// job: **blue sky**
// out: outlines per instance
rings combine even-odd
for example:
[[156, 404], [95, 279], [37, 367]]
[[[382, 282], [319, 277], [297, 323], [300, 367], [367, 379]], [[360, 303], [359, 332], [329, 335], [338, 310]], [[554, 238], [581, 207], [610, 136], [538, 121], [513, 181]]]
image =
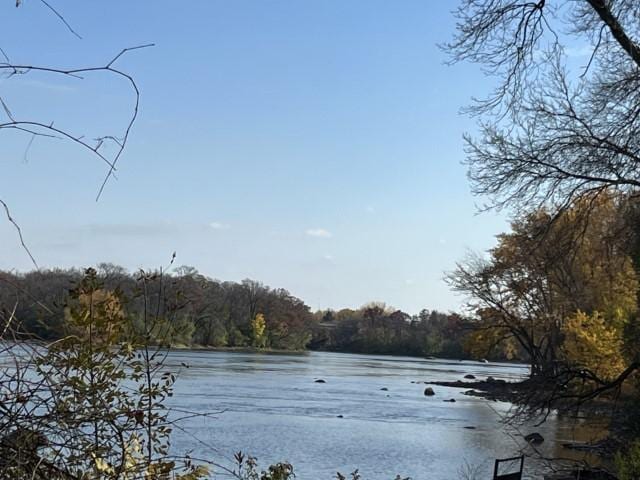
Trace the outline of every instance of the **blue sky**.
[[[463, 164], [462, 132], [474, 130], [473, 122], [458, 112], [471, 98], [488, 92], [492, 84], [475, 65], [444, 66], [445, 55], [435, 46], [449, 38], [455, 26], [450, 12], [457, 2], [352, 0], [296, 1], [251, 0], [178, 2], [84, 1], [54, 2], [84, 39], [76, 39], [37, 1], [28, 1], [18, 10], [5, 1], [0, 8], [3, 23], [0, 44], [13, 62], [44, 65], [87, 66], [103, 64], [124, 47], [154, 42], [156, 47], [127, 54], [117, 65], [134, 75], [142, 91], [140, 116], [117, 172], [98, 204], [93, 200], [106, 171], [104, 163], [73, 146], [57, 140], [36, 139], [25, 157], [29, 137], [5, 131], [0, 136], [0, 197], [8, 203], [41, 267], [89, 266], [105, 260], [133, 269], [161, 266], [177, 251], [177, 264], [192, 265], [208, 276], [226, 280], [256, 279], [275, 287], [284, 287], [315, 308], [341, 308], [378, 300], [413, 313], [422, 308], [457, 309], [461, 302], [441, 279], [468, 250], [484, 250], [494, 244], [494, 235], [506, 229], [505, 217], [493, 213], [477, 215], [477, 207], [483, 200], [471, 196]], [[89, 75], [84, 81], [33, 74], [0, 80], [0, 93], [18, 119], [37, 117], [90, 138], [106, 134], [121, 135], [134, 98], [124, 83], [103, 75]], [[32, 268], [10, 225], [0, 220], [0, 268], [23, 270]]]

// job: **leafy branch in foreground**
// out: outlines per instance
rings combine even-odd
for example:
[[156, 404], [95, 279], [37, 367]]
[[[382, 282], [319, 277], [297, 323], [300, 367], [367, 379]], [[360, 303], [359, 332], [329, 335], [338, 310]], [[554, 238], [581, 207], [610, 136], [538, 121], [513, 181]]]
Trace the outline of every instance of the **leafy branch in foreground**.
[[[165, 401], [171, 394], [176, 372], [168, 371], [163, 362], [167, 351], [147, 346], [148, 330], [137, 332], [124, 311], [125, 300], [119, 291], [104, 289], [94, 270], [89, 269], [75, 289], [71, 291], [65, 310], [65, 336], [53, 342], [46, 343], [20, 333], [18, 319], [12, 314], [4, 315], [2, 354], [3, 365], [0, 371], [0, 423], [3, 478], [93, 479], [104, 478], [114, 479], [163, 478], [190, 479], [202, 478], [209, 473], [205, 466], [194, 463], [187, 455], [177, 456], [170, 451], [170, 437], [173, 423], [179, 420], [169, 418], [170, 410]], [[150, 313], [145, 324], [150, 329], [156, 317]]]

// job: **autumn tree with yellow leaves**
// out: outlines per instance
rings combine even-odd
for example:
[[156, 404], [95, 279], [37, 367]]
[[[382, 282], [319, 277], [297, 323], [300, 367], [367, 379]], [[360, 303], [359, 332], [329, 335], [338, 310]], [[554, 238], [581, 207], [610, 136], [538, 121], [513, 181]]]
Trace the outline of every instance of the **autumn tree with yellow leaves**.
[[266, 323], [264, 315], [261, 313], [257, 313], [251, 322], [252, 343], [254, 347], [261, 348], [265, 347], [266, 342], [267, 338], [266, 333]]
[[576, 313], [567, 318], [563, 326], [564, 339], [562, 349], [566, 360], [573, 366], [580, 368], [585, 368], [592, 372], [599, 378], [610, 380], [619, 375], [624, 369], [626, 364], [623, 352], [623, 330], [612, 322], [607, 320], [602, 314], [596, 311], [590, 315], [578, 310]]
[[[633, 263], [620, 241], [620, 213], [626, 199], [609, 195], [599, 195], [578, 202], [571, 208], [556, 213], [540, 210], [518, 218], [512, 224], [512, 231], [498, 236], [498, 245], [490, 251], [488, 258], [475, 256], [460, 264], [448, 278], [452, 286], [469, 297], [468, 306], [477, 316], [477, 330], [469, 336], [468, 349], [476, 352], [514, 341], [529, 357], [533, 375], [555, 376], [564, 365], [585, 365], [589, 351], [605, 357], [610, 349], [617, 349], [617, 359], [609, 374], [623, 367], [622, 338], [624, 329], [636, 319], [638, 282]], [[604, 342], [600, 346], [594, 336]]]

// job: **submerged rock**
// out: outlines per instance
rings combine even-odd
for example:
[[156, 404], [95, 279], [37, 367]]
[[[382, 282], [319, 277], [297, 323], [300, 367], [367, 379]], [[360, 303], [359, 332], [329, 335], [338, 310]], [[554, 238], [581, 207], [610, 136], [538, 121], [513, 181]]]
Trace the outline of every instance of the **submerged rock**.
[[455, 403], [457, 401], [453, 398], [449, 399], [442, 400], [445, 402], [451, 403]]
[[425, 388], [424, 393], [425, 396], [431, 396], [435, 395], [435, 394], [434, 390], [430, 387], [426, 387], [428, 388]]
[[325, 383], [327, 382], [323, 379], [318, 379], [313, 382], [315, 383]]
[[387, 387], [383, 387], [379, 390], [384, 391], [388, 391], [388, 388]]
[[498, 385], [504, 385], [508, 382], [506, 380], [502, 379], [497, 379], [491, 376], [488, 376], [485, 382]]
[[525, 441], [526, 441], [531, 444], [539, 444], [543, 442], [544, 442], [544, 437], [540, 434], [538, 432], [534, 432], [534, 433], [529, 434], [524, 437]]
[[471, 374], [468, 374], [463, 377], [466, 379], [476, 379], [476, 377], [475, 376]]

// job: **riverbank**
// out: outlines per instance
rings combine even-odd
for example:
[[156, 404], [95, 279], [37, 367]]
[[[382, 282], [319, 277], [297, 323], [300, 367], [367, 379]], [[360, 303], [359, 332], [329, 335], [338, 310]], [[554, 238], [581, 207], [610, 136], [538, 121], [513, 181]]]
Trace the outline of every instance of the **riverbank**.
[[[464, 389], [463, 395], [483, 398], [489, 401], [507, 402], [515, 406], [516, 410], [512, 414], [516, 421], [531, 415], [541, 417], [546, 421], [547, 415], [553, 412], [563, 417], [590, 422], [601, 422], [605, 419], [606, 427], [601, 438], [587, 442], [563, 442], [557, 445], [563, 449], [588, 454], [597, 460], [593, 463], [571, 468], [550, 476], [546, 476], [544, 480], [573, 480], [577, 479], [602, 480], [616, 480], [610, 471], [616, 452], [625, 446], [625, 429], [629, 420], [622, 414], [623, 410], [614, 400], [601, 400], [583, 404], [576, 411], [576, 404], [568, 401], [557, 403], [552, 409], [550, 405], [536, 404], [534, 409], [526, 402], [538, 396], [540, 386], [529, 379], [518, 382], [509, 382], [491, 377], [482, 380], [473, 378], [466, 381], [429, 381], [421, 382], [427, 385]], [[531, 437], [523, 439], [534, 446], [546, 440], [535, 433]]]
[[310, 350], [280, 349], [249, 347], [215, 347], [204, 345], [200, 345], [172, 344], [170, 347], [171, 350], [182, 351], [196, 351], [219, 352], [230, 352], [260, 354], [267, 354], [298, 355], [310, 352]]

